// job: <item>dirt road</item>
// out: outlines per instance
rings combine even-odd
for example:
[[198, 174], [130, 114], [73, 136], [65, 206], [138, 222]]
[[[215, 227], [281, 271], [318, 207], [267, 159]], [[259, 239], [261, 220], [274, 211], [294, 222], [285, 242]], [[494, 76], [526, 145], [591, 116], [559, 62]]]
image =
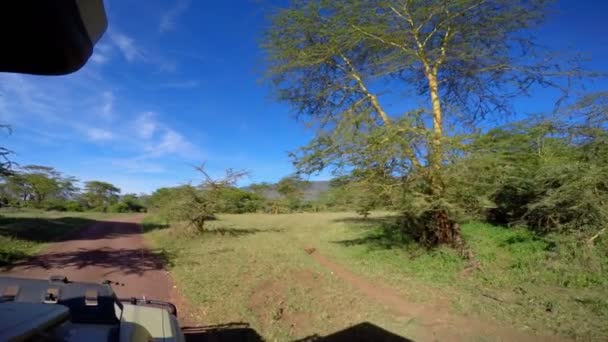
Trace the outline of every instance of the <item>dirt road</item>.
[[7, 275], [47, 279], [52, 275], [62, 275], [73, 281], [101, 282], [107, 279], [121, 284], [112, 286], [119, 297], [140, 297], [144, 296], [160, 300], [173, 301], [179, 301], [173, 287], [170, 277], [163, 267], [163, 260], [161, 256], [153, 254], [145, 245], [141, 233], [140, 223], [143, 218], [142, 214], [137, 214], [107, 221], [99, 221], [63, 241], [52, 244], [38, 256], [18, 262], [9, 268], [2, 270], [1, 275]]

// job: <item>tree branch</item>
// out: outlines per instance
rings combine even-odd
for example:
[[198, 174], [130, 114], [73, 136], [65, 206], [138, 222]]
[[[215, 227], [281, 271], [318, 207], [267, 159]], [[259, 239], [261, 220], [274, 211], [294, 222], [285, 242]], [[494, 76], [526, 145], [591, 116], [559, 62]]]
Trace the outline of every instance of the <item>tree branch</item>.
[[376, 96], [370, 92], [364, 83], [354, 66], [348, 58], [340, 52], [340, 56], [345, 63], [348, 67], [350, 71], [349, 75], [356, 81], [360, 88], [363, 93], [370, 101], [372, 105], [386, 126], [390, 126], [391, 122], [387, 114], [381, 106]]
[[399, 49], [409, 54], [409, 52], [407, 48], [402, 45], [396, 43], [391, 41], [387, 41], [387, 40], [379, 36], [366, 31], [355, 25], [351, 25], [353, 28], [365, 35], [369, 37], [379, 41], [383, 43], [383, 44], [390, 45]]

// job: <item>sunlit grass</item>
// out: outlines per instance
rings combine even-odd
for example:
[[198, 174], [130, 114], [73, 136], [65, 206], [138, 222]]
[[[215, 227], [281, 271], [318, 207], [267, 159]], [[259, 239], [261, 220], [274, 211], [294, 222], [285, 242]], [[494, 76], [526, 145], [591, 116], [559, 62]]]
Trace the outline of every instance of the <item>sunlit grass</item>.
[[[360, 295], [349, 286], [322, 267], [304, 252], [304, 248], [313, 248], [359, 275], [388, 284], [410, 301], [430, 304], [440, 298], [447, 298], [455, 315], [475, 315], [496, 320], [521, 330], [531, 330], [541, 335], [559, 335], [586, 340], [604, 340], [608, 335], [608, 303], [604, 296], [608, 291], [608, 266], [604, 246], [583, 252], [575, 241], [554, 236], [539, 237], [522, 228], [510, 229], [479, 223], [462, 224], [463, 233], [481, 265], [481, 269], [471, 274], [463, 273], [466, 263], [450, 248], [427, 250], [391, 230], [391, 213], [375, 213], [369, 220], [362, 220], [354, 213], [313, 213], [302, 214], [269, 215], [263, 214], [222, 215], [207, 227], [212, 231], [221, 227], [225, 233], [208, 233], [201, 236], [181, 235], [176, 229], [154, 229], [146, 234], [156, 247], [165, 248], [173, 258], [173, 272], [183, 293], [201, 310], [201, 320], [211, 324], [238, 321], [251, 322], [266, 338], [279, 340], [339, 330], [362, 321], [368, 321], [410, 338], [417, 336], [416, 324], [396, 317], [388, 311]], [[148, 225], [156, 220], [150, 217]]]

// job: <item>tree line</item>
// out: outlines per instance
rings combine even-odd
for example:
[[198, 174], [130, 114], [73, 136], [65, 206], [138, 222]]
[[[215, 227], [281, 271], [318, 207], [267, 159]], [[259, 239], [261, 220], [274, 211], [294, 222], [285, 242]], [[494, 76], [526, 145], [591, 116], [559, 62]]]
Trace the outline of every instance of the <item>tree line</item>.
[[2, 181], [0, 185], [0, 205], [3, 206], [32, 208], [63, 211], [92, 211], [115, 212], [137, 212], [145, 210], [143, 199], [134, 194], [126, 194], [121, 196], [121, 190], [112, 184], [101, 181], [86, 181], [82, 189], [78, 187], [78, 180], [74, 177], [64, 175], [52, 167], [37, 165], [28, 165], [18, 168], [7, 168], [2, 176]]

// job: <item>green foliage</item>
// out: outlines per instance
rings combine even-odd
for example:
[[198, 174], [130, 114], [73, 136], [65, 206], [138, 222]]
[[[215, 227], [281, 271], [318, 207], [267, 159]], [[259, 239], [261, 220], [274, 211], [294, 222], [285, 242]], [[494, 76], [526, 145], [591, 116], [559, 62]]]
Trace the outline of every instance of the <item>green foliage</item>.
[[[460, 203], [460, 208], [472, 217], [485, 218], [500, 224], [523, 224], [539, 232], [559, 231], [580, 234], [589, 237], [607, 226], [608, 215], [608, 128], [603, 120], [608, 116], [608, 107], [595, 107], [590, 111], [587, 99], [568, 109], [568, 118], [561, 120], [557, 117], [536, 122], [522, 122], [491, 130], [487, 133], [474, 138], [463, 150], [464, 155], [457, 158], [447, 170], [448, 192], [452, 203]], [[593, 105], [602, 98], [596, 96]], [[572, 116], [578, 117], [573, 121]]]
[[114, 213], [125, 213], [130, 212], [130, 208], [129, 207], [126, 203], [122, 202], [118, 202], [116, 203], [110, 204], [106, 209], [107, 212]]
[[72, 177], [65, 177], [59, 172], [51, 167], [35, 165], [28, 165], [23, 167], [19, 171], [14, 171], [4, 177], [3, 194], [8, 201], [15, 205], [30, 206], [40, 208], [49, 208], [49, 210], [61, 210], [62, 204], [61, 203], [74, 197], [78, 190], [75, 184], [78, 181]]
[[76, 201], [67, 201], [64, 206], [66, 211], [75, 212], [80, 212], [85, 211], [86, 208], [80, 202]]
[[231, 213], [236, 214], [257, 212], [263, 208], [264, 200], [260, 195], [233, 187], [227, 187], [219, 190], [219, 201], [221, 202], [218, 211], [224, 213]]
[[196, 232], [203, 233], [207, 221], [214, 219], [216, 213], [219, 206], [218, 202], [214, 195], [204, 190], [198, 189], [192, 186], [181, 186], [173, 191], [171, 200], [164, 203], [162, 210], [163, 216], [172, 222], [183, 222], [187, 223], [189, 228], [194, 228]]
[[276, 186], [276, 190], [285, 200], [285, 202], [290, 211], [298, 210], [301, 205], [304, 190], [309, 186], [309, 182], [303, 180], [297, 175], [292, 175], [294, 176], [284, 177], [278, 182]]
[[119, 204], [121, 212], [146, 212], [146, 207], [143, 200], [135, 194], [126, 194], [121, 197]]
[[[400, 210], [419, 221], [432, 220], [422, 225], [429, 244], [444, 243], [460, 246], [459, 234], [453, 223], [458, 206], [445, 192], [445, 160], [461, 137], [456, 136], [479, 118], [502, 115], [510, 112], [509, 102], [518, 95], [525, 95], [532, 85], [556, 86], [555, 77], [579, 75], [579, 70], [562, 72], [562, 62], [551, 60], [525, 32], [543, 20], [547, 2], [542, 0], [530, 1], [509, 0], [419, 1], [316, 0], [312, 1], [295, 1], [275, 14], [264, 43], [269, 59], [269, 73], [279, 99], [287, 102], [317, 130], [311, 142], [292, 154], [299, 171], [310, 173], [329, 168], [340, 170], [361, 170], [365, 175], [365, 183], [376, 183], [385, 196], [402, 198], [394, 202]], [[385, 99], [378, 94], [395, 91], [413, 96], [420, 95], [428, 105], [390, 114], [382, 104]], [[364, 214], [374, 200], [362, 197], [360, 207]]]
[[109, 183], [100, 181], [86, 181], [85, 184], [85, 190], [83, 197], [89, 207], [94, 209], [98, 211], [106, 211], [110, 205], [114, 204], [118, 201], [119, 197], [120, 189]]
[[288, 176], [290, 177], [285, 177], [280, 180], [276, 185], [276, 189], [280, 194], [286, 198], [301, 198], [302, 195], [305, 188], [309, 186], [309, 183], [303, 180], [298, 176]]
[[226, 170], [225, 178], [219, 179], [214, 179], [209, 176], [203, 166], [195, 168], [204, 176], [203, 181], [199, 187], [188, 185], [172, 188], [162, 188], [153, 193], [149, 200], [162, 217], [174, 223], [178, 222], [185, 223], [187, 228], [193, 229], [195, 233], [203, 233], [205, 229], [205, 222], [215, 219], [215, 214], [223, 210], [253, 210], [255, 198], [254, 194], [242, 192], [234, 187], [237, 180], [247, 174], [243, 171], [235, 171], [231, 169]]

